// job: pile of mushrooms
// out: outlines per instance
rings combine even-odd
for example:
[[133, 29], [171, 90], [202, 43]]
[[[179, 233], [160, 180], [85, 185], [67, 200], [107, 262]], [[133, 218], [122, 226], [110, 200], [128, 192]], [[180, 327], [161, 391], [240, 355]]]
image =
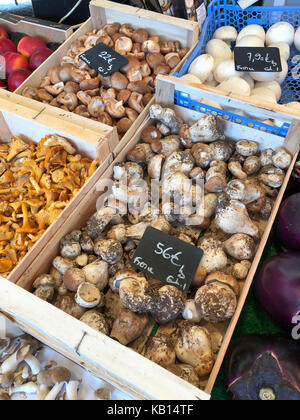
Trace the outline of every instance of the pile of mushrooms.
[[[243, 140], [236, 142], [225, 138], [222, 121], [211, 115], [205, 116], [191, 126], [183, 122], [172, 109], [166, 109], [156, 104], [149, 109], [153, 123], [142, 131], [141, 140], [127, 155], [126, 161], [115, 165], [113, 175], [112, 201], [108, 200], [107, 204], [95, 213], [82, 230], [72, 232], [60, 241], [60, 254], [53, 261], [50, 273], [39, 276], [34, 283], [34, 294], [44, 299], [99, 331], [117, 340], [124, 345], [131, 345], [144, 334], [155, 321], [160, 327], [158, 333], [147, 342], [142, 351], [146, 357], [200, 387], [200, 380], [210, 374], [223, 339], [217, 327], [227, 323], [233, 316], [236, 310], [241, 284], [246, 278], [279, 190], [284, 181], [285, 171], [291, 164], [292, 156], [285, 148], [261, 150], [255, 141]], [[148, 225], [202, 249], [204, 254], [189, 292], [185, 293], [148, 275], [133, 270], [129, 264]], [[140, 180], [145, 180], [149, 186], [152, 179], [160, 182], [160, 196], [170, 198], [166, 206], [162, 202], [158, 208], [148, 208], [148, 193], [138, 188]], [[202, 180], [204, 184], [204, 210], [197, 214], [191, 214], [190, 208], [196, 198], [193, 181], [189, 183], [191, 202], [182, 191], [188, 181]], [[144, 211], [127, 213], [127, 205], [135, 200], [145, 203]], [[174, 211], [174, 196], [181, 197], [182, 210], [180, 214]], [[187, 217], [195, 217], [194, 226], [186, 226]]]
[[[244, 27], [239, 33], [233, 26], [225, 26], [216, 30], [212, 39], [207, 43], [205, 53], [196, 58], [190, 67], [187, 75], [183, 76], [183, 80], [193, 84], [202, 84], [215, 87], [223, 93], [227, 94], [234, 93], [241, 96], [250, 97], [261, 101], [265, 101], [276, 104], [280, 101], [282, 94], [281, 84], [285, 81], [288, 74], [288, 63], [293, 45], [294, 44], [299, 51], [300, 45], [300, 27], [296, 32], [293, 26], [288, 22], [278, 22], [270, 27], [267, 33], [263, 27], [255, 24]], [[259, 72], [236, 72], [233, 51], [234, 47], [264, 47], [266, 46], [279, 48], [281, 57], [282, 67], [282, 73], [271, 72], [267, 73]], [[292, 102], [285, 105], [296, 110], [300, 108], [299, 102]], [[218, 109], [223, 107], [219, 104], [207, 103], [210, 105], [215, 105]]]
[[[51, 360], [45, 363], [40, 362], [40, 354], [44, 348], [42, 344], [30, 336], [25, 334], [24, 335], [1, 339], [0, 342], [0, 400], [46, 400], [50, 401], [55, 400], [67, 400], [71, 401], [78, 400], [81, 386], [81, 380], [73, 380], [74, 376], [70, 370], [62, 366]], [[95, 391], [94, 399], [110, 399], [110, 395], [109, 388], [102, 388]]]
[[[76, 41], [71, 44], [66, 56], [62, 57], [60, 65], [50, 69], [38, 88], [27, 87], [23, 90], [22, 95], [80, 115], [111, 126], [116, 126], [120, 137], [124, 135], [153, 97], [155, 90], [155, 79], [158, 74], [168, 75], [181, 61], [189, 51], [188, 47], [183, 49], [178, 41], [163, 41], [160, 36], [151, 36], [146, 29], [134, 29], [128, 24], [112, 23], [79, 37]], [[99, 44], [104, 43], [129, 60], [128, 64], [109, 77], [102, 77], [79, 58], [81, 54]]]

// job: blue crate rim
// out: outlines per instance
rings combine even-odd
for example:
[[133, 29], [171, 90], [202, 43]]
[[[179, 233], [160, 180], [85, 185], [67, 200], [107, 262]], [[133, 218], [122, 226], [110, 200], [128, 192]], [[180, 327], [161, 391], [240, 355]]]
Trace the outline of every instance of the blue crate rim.
[[237, 124], [243, 125], [256, 130], [280, 136], [285, 138], [287, 135], [291, 124], [285, 123], [280, 127], [272, 126], [262, 122], [249, 118], [235, 114], [229, 111], [225, 111], [203, 103], [198, 101], [192, 100], [189, 94], [181, 92], [182, 91], [175, 90], [174, 100], [175, 98], [174, 104], [195, 111], [199, 112], [212, 114], [222, 118], [224, 120], [233, 122]]

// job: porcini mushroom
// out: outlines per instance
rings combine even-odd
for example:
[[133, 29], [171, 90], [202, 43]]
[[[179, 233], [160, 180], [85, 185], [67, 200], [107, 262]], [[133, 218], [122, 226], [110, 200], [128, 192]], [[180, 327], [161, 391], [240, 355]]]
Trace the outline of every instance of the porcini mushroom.
[[139, 315], [134, 313], [129, 310], [124, 308], [120, 310], [114, 322], [110, 336], [110, 337], [118, 340], [121, 344], [126, 345], [132, 342], [141, 336], [145, 329], [148, 323], [149, 319], [146, 314]]
[[176, 356], [181, 362], [186, 363], [194, 367], [195, 371], [200, 378], [207, 376], [211, 371], [213, 367], [214, 361], [211, 342], [208, 332], [204, 328], [194, 325], [188, 321], [184, 321], [180, 326], [180, 336], [175, 347]]

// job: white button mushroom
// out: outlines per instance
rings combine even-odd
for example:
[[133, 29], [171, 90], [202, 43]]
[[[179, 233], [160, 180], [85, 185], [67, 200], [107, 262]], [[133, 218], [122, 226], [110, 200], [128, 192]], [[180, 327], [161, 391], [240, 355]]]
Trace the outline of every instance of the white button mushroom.
[[280, 42], [276, 43], [273, 43], [268, 46], [271, 48], [279, 48], [280, 52], [280, 56], [285, 60], [288, 61], [290, 57], [290, 48], [289, 44], [288, 44], [284, 42]]
[[203, 83], [206, 81], [212, 72], [214, 67], [214, 59], [211, 55], [207, 54], [203, 54], [196, 58], [192, 63], [188, 71], [188, 73], [197, 77]]
[[236, 41], [238, 34], [236, 29], [232, 26], [224, 26], [222, 27], [217, 29], [214, 34], [213, 37], [215, 39], [220, 39], [230, 45], [231, 45], [231, 43]]
[[265, 45], [263, 40], [259, 37], [255, 35], [247, 35], [237, 40], [236, 47], [264, 47]]
[[277, 101], [279, 101], [281, 97], [282, 93], [282, 90], [280, 85], [277, 81], [273, 80], [275, 81], [265, 82], [257, 82], [255, 85], [255, 89], [258, 88], [266, 88], [272, 90], [275, 95]]
[[219, 63], [216, 67], [214, 71], [214, 79], [218, 82], [220, 83], [230, 78], [235, 76], [240, 77], [241, 73], [236, 71], [235, 68], [235, 64], [234, 60], [227, 60]]
[[285, 22], [281, 21], [283, 22], [278, 22], [271, 26], [266, 35], [266, 45], [268, 46], [274, 43], [277, 43], [282, 42], [286, 43], [290, 46], [293, 44], [295, 35], [295, 30], [293, 26], [289, 22]]
[[219, 61], [224, 60], [228, 60], [232, 59], [233, 55], [233, 54], [230, 47], [229, 47], [227, 43], [219, 39], [213, 39], [207, 43], [206, 48], [206, 54], [211, 55], [215, 60]]
[[265, 31], [263, 27], [259, 25], [255, 24], [251, 24], [253, 25], [249, 25], [243, 28], [238, 35], [237, 40], [237, 42], [244, 37], [247, 36], [253, 35], [258, 37], [262, 39], [264, 43], [266, 36]]
[[300, 26], [296, 31], [294, 39], [294, 43], [297, 50], [300, 51]]
[[232, 94], [232, 93], [237, 95], [249, 97], [251, 93], [251, 90], [249, 85], [242, 77], [234, 76], [224, 81], [219, 85], [218, 85], [217, 89], [227, 94]]

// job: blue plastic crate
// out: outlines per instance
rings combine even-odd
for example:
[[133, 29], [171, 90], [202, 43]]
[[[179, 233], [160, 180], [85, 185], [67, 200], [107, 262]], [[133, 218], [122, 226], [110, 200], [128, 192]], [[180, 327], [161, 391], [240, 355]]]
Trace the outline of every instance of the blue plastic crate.
[[[300, 26], [300, 6], [264, 7], [250, 7], [245, 10], [241, 9], [235, 0], [230, 1], [224, 0], [213, 0], [208, 9], [208, 16], [203, 27], [199, 42], [193, 53], [183, 66], [179, 73], [174, 74], [174, 76], [181, 77], [187, 73], [191, 64], [199, 55], [204, 54], [206, 45], [212, 38], [215, 30], [223, 26], [234, 26], [239, 32], [246, 26], [252, 24], [258, 24], [262, 26], [267, 30], [275, 23], [281, 21], [287, 21], [297, 28]], [[228, 120], [277, 135], [286, 136], [290, 125], [286, 123], [279, 127], [270, 126], [266, 124], [222, 110], [191, 100], [189, 96], [177, 91], [175, 94], [175, 104], [206, 113], [212, 113], [225, 120]], [[289, 67], [289, 72], [285, 81], [282, 85], [282, 96], [280, 102], [282, 104], [288, 103], [294, 101], [300, 101], [300, 52], [296, 50], [293, 44], [291, 48], [291, 55], [288, 63]]]
[[285, 123], [280, 127], [268, 125], [259, 121], [258, 121], [226, 111], [192, 100], [188, 94], [175, 90], [175, 96], [174, 101], [175, 105], [181, 106], [192, 110], [207, 114], [211, 114], [224, 120], [229, 121], [262, 131], [283, 137], [287, 136], [290, 125], [291, 124]]
[[[245, 10], [241, 9], [235, 0], [230, 1], [224, 0], [213, 0], [208, 9], [208, 16], [204, 25], [198, 45], [189, 59], [185, 63], [178, 75], [180, 77], [187, 73], [192, 62], [200, 55], [204, 53], [207, 42], [211, 40], [216, 29], [225, 26], [234, 26], [239, 32], [246, 26], [252, 24], [258, 24], [262, 26], [267, 30], [275, 23], [282, 21], [286, 21], [292, 24], [297, 29], [300, 25], [300, 6], [264, 7], [250, 7]], [[288, 63], [289, 67], [289, 72], [285, 81], [282, 85], [282, 89], [283, 93], [280, 102], [282, 105], [294, 101], [300, 101], [300, 52], [296, 50], [294, 46], [291, 47], [291, 55]], [[296, 80], [292, 73], [293, 69], [296, 75]]]

